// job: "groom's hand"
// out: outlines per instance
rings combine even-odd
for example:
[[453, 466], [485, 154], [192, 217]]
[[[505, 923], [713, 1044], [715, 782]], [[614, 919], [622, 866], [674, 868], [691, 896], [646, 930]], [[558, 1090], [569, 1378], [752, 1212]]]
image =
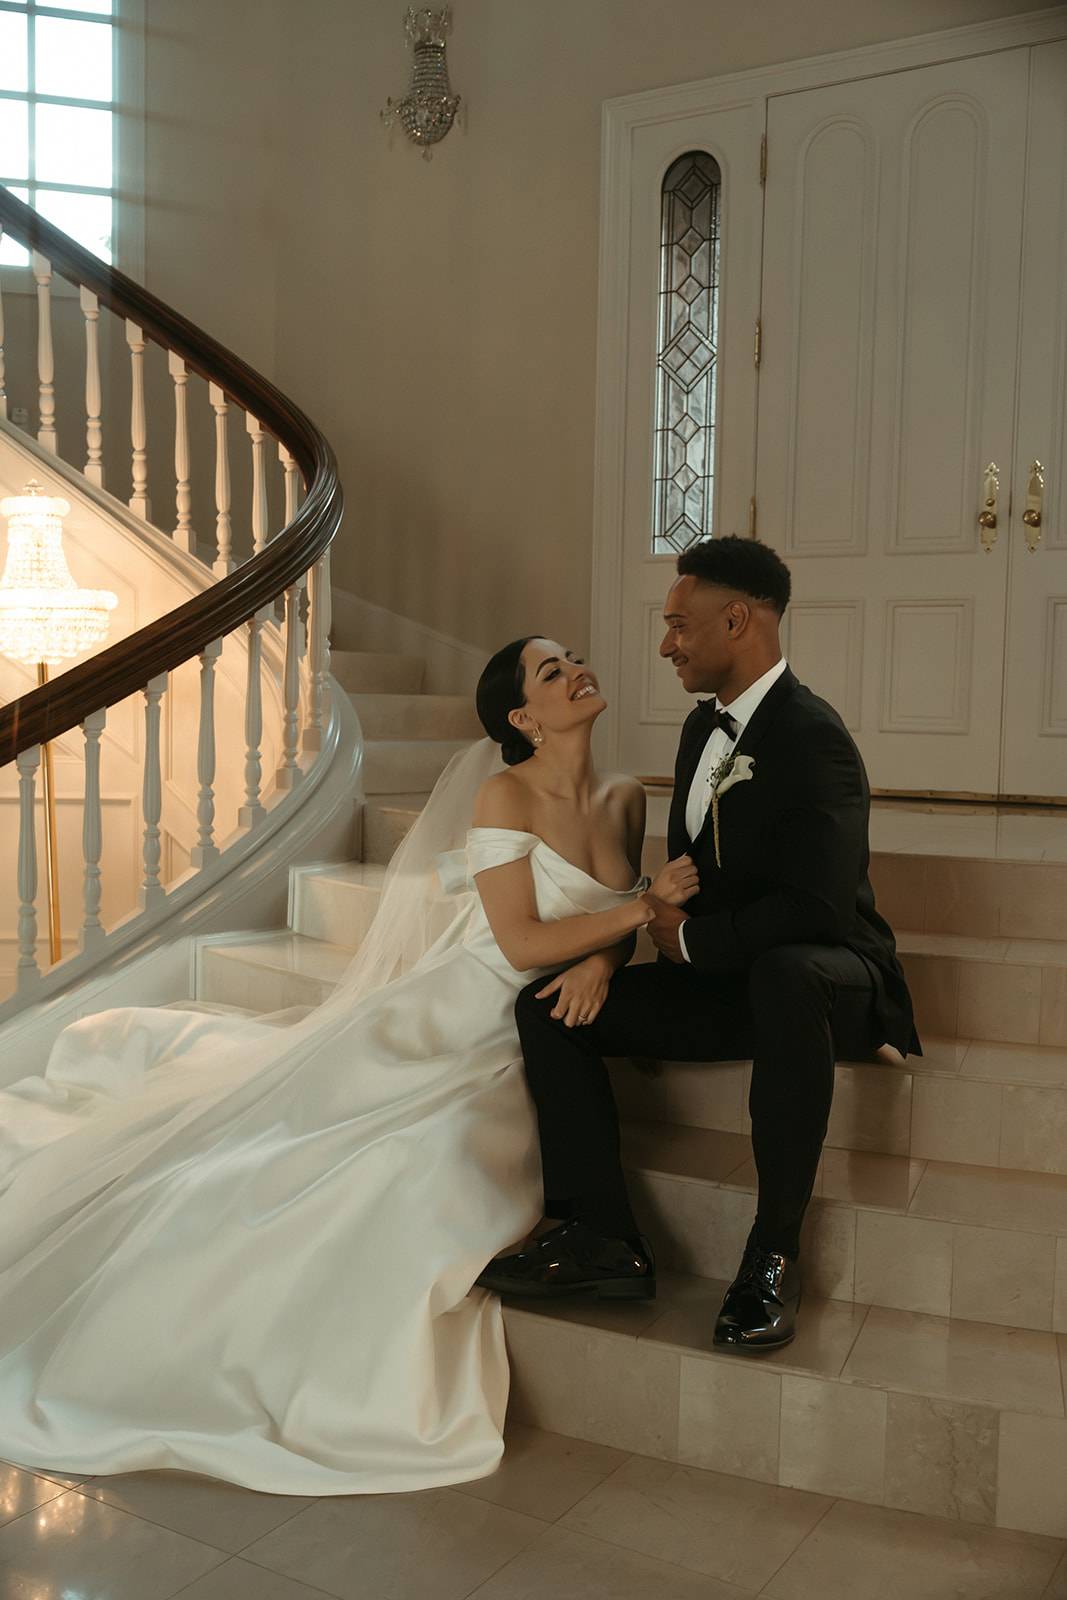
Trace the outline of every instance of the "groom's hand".
[[688, 920], [687, 914], [678, 907], [667, 903], [648, 890], [643, 898], [652, 906], [655, 913], [654, 919], [645, 926], [658, 951], [673, 961], [681, 964], [685, 961], [677, 932], [682, 922]]

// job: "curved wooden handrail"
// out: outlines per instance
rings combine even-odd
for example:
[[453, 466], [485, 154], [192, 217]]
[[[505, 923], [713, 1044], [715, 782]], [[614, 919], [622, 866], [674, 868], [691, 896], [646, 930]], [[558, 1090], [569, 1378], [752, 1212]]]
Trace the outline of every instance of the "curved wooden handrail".
[[23, 750], [52, 739], [81, 723], [90, 713], [142, 689], [150, 679], [181, 664], [247, 620], [305, 574], [326, 551], [340, 523], [343, 500], [333, 449], [305, 413], [268, 381], [228, 349], [118, 270], [110, 268], [0, 185], [0, 224], [6, 234], [46, 257], [59, 274], [96, 294], [100, 303], [136, 325], [154, 342], [179, 355], [191, 369], [220, 387], [288, 450], [302, 472], [307, 494], [295, 518], [262, 549], [209, 588], [163, 616], [0, 709], [0, 765], [10, 763]]

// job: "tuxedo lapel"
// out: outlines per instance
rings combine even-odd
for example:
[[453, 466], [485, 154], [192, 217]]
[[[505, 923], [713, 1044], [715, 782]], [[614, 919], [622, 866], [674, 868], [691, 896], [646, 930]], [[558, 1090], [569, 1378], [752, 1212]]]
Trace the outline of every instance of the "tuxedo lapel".
[[[754, 755], [760, 744], [771, 727], [779, 710], [795, 689], [799, 681], [788, 665], [767, 692], [744, 728], [731, 754], [738, 755]], [[682, 848], [683, 853], [687, 850], [689, 838], [684, 821], [689, 790], [703, 744], [701, 741], [700, 747], [688, 762], [688, 775], [681, 801], [682, 830], [684, 842]], [[694, 848], [712, 823], [712, 807], [708, 805], [701, 827], [692, 844]], [[671, 819], [673, 823], [675, 805], [679, 799], [676, 791], [672, 805]], [[678, 758], [681, 764], [681, 750]]]
[[745, 754], [753, 755], [774, 721], [779, 710], [798, 685], [798, 679], [788, 665], [767, 692], [743, 730], [733, 752], [738, 755]]
[[706, 742], [706, 728], [698, 712], [692, 712], [683, 725], [676, 762], [674, 785], [668, 824], [668, 851], [670, 859], [674, 859], [688, 851], [689, 841], [685, 818], [689, 791], [695, 771]]

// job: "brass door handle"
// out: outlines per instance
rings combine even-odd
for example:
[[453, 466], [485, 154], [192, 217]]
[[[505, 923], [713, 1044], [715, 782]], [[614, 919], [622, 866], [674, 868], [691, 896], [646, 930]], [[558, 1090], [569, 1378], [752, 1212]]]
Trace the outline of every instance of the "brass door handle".
[[1025, 506], [1022, 516], [1028, 547], [1031, 553], [1035, 552], [1041, 536], [1039, 531], [1042, 521], [1042, 508], [1044, 485], [1043, 465], [1035, 458], [1030, 465]]
[[978, 517], [978, 523], [982, 531], [981, 542], [988, 554], [997, 538], [997, 507], [999, 492], [999, 468], [992, 460], [986, 467], [983, 480], [983, 508]]

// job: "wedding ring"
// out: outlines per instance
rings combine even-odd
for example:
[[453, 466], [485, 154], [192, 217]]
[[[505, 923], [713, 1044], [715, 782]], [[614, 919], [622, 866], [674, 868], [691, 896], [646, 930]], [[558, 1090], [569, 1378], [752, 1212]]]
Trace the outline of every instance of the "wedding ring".
[[589, 1019], [588, 1016], [583, 1015], [579, 1015], [578, 1019], [579, 1023], [583, 1024], [588, 1023]]

